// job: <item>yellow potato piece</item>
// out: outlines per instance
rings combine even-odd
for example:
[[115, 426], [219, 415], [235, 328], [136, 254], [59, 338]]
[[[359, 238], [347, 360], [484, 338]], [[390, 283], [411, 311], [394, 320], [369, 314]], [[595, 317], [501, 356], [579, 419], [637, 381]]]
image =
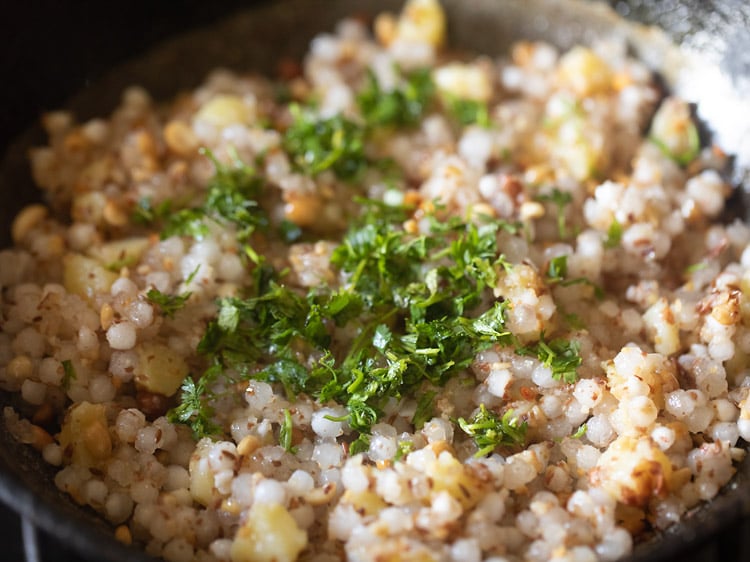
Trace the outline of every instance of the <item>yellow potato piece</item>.
[[105, 406], [101, 404], [94, 404], [87, 402], [83, 402], [71, 408], [64, 421], [59, 436], [59, 442], [66, 454], [71, 456], [72, 463], [89, 468], [99, 466], [111, 455], [112, 445], [107, 423]]
[[409, 0], [404, 7], [398, 21], [396, 34], [398, 38], [410, 42], [426, 43], [436, 47], [442, 45], [445, 39], [445, 31], [446, 27], [445, 14], [438, 0]]
[[107, 269], [113, 271], [118, 271], [123, 267], [130, 267], [137, 264], [143, 254], [148, 247], [149, 243], [148, 238], [142, 237], [136, 237], [109, 242], [100, 246], [93, 247], [88, 251], [88, 255], [98, 261]]
[[295, 520], [281, 504], [253, 504], [248, 514], [247, 520], [239, 529], [232, 545], [230, 554], [232, 562], [294, 562], [302, 551], [307, 545], [308, 540], [307, 533], [299, 528]]
[[457, 63], [451, 63], [433, 71], [433, 79], [439, 92], [465, 100], [482, 101], [488, 101], [492, 95], [492, 84], [490, 78], [484, 70], [476, 65]]
[[180, 386], [187, 375], [189, 370], [184, 358], [165, 345], [159, 343], [145, 342], [138, 347], [139, 362], [135, 375], [135, 382], [138, 387], [153, 393], [161, 394], [165, 396], [172, 396]]
[[425, 472], [433, 481], [433, 495], [443, 491], [448, 493], [466, 509], [471, 508], [479, 502], [483, 493], [482, 484], [473, 473], [470, 468], [464, 465], [448, 452], [446, 451], [439, 455], [437, 459], [426, 466]]
[[666, 355], [670, 355], [679, 351], [681, 346], [679, 334], [679, 326], [665, 298], [661, 298], [656, 302], [643, 314], [644, 321], [648, 335], [653, 341], [656, 352]]
[[254, 117], [254, 112], [242, 99], [237, 96], [231, 95], [218, 95], [204, 104], [198, 112], [196, 117], [221, 128], [234, 124], [248, 124]]
[[198, 503], [204, 506], [208, 506], [212, 499], [213, 494], [214, 482], [213, 474], [206, 459], [204, 457], [205, 451], [211, 447], [212, 442], [209, 438], [205, 438], [197, 443], [196, 448], [190, 460], [189, 466], [190, 480], [190, 492], [194, 500]]
[[600, 485], [621, 502], [627, 505], [641, 507], [646, 505], [652, 497], [665, 497], [672, 488], [672, 465], [668, 458], [649, 436], [638, 437], [631, 435], [622, 435], [616, 439], [601, 456], [590, 477], [593, 484]]
[[558, 78], [562, 85], [568, 88], [581, 97], [605, 93], [612, 87], [612, 71], [607, 63], [592, 50], [585, 47], [577, 46], [572, 49], [561, 58], [559, 65]]
[[375, 515], [387, 506], [386, 502], [374, 492], [367, 490], [359, 492], [354, 492], [348, 489], [344, 494], [341, 501], [350, 504], [359, 512], [363, 512], [367, 515]]
[[97, 260], [78, 254], [68, 254], [63, 259], [63, 284], [66, 290], [70, 293], [76, 294], [93, 303], [96, 294], [108, 293], [112, 285], [118, 278], [118, 274], [108, 270]]

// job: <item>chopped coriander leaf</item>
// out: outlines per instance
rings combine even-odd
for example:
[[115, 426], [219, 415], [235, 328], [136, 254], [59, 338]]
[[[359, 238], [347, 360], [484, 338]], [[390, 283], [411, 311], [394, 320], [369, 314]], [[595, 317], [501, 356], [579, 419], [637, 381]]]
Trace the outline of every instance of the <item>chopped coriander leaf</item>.
[[560, 283], [561, 286], [566, 287], [581, 284], [589, 286], [593, 289], [594, 297], [598, 300], [602, 300], [604, 297], [604, 290], [598, 285], [587, 278], [583, 277], [576, 278], [565, 280]]
[[292, 124], [286, 131], [283, 138], [284, 149], [289, 153], [294, 164], [300, 171], [315, 176], [330, 168], [341, 180], [354, 181], [361, 175], [367, 162], [364, 150], [364, 128], [340, 115], [322, 119], [296, 106], [290, 106], [294, 120]]
[[607, 233], [607, 237], [604, 242], [604, 246], [609, 249], [617, 247], [620, 244], [623, 232], [623, 225], [614, 218], [608, 229]]
[[201, 265], [200, 264], [195, 267], [195, 268], [188, 276], [185, 280], [185, 284], [188, 285], [192, 282], [200, 270], [201, 269]]
[[687, 126], [686, 130], [688, 137], [688, 146], [682, 153], [673, 153], [664, 141], [656, 136], [652, 135], [648, 138], [652, 143], [657, 146], [664, 155], [671, 159], [680, 166], [684, 167], [691, 163], [700, 154], [700, 139], [698, 130], [692, 119]]
[[400, 461], [411, 452], [414, 446], [413, 442], [409, 441], [399, 441], [397, 447], [397, 451], [394, 459], [395, 463]]
[[191, 292], [187, 292], [177, 295], [168, 295], [156, 289], [150, 289], [146, 295], [147, 299], [154, 304], [158, 305], [161, 310], [167, 317], [172, 318], [177, 311], [184, 307], [191, 295]]
[[238, 228], [237, 237], [244, 242], [258, 228], [264, 228], [268, 226], [268, 219], [264, 211], [260, 208], [258, 201], [263, 185], [263, 180], [254, 168], [244, 163], [234, 151], [231, 155], [232, 159], [231, 164], [222, 164], [208, 149], [204, 149], [200, 152], [207, 156], [213, 163], [215, 167], [215, 173], [208, 185], [207, 196], [204, 205], [205, 212], [211, 216], [234, 225]]
[[293, 421], [289, 409], [284, 409], [284, 419], [280, 426], [279, 435], [279, 444], [288, 452], [295, 454], [297, 448], [292, 445], [293, 429]]
[[280, 223], [279, 227], [279, 231], [283, 240], [288, 244], [295, 242], [301, 238], [302, 234], [302, 229], [296, 224], [291, 221], [285, 219]]
[[684, 273], [689, 275], [690, 274], [706, 269], [709, 264], [704, 261], [691, 264], [685, 268]]
[[584, 423], [579, 426], [579, 427], [574, 434], [571, 435], [571, 438], [575, 439], [579, 439], [583, 437], [585, 434], [587, 430], [587, 425], [588, 424]]
[[323, 310], [325, 316], [333, 320], [337, 326], [343, 326], [360, 316], [364, 308], [363, 300], [359, 294], [344, 290], [339, 290], [328, 295]]
[[412, 126], [418, 123], [431, 104], [434, 96], [434, 88], [429, 69], [420, 69], [403, 76], [403, 84], [389, 91], [382, 90], [374, 73], [369, 70], [365, 87], [358, 93], [357, 102], [361, 113], [368, 127], [389, 126]]
[[558, 308], [562, 316], [565, 321], [572, 329], [576, 330], [580, 330], [585, 329], [585, 324], [578, 314], [572, 313], [567, 313]]
[[163, 220], [169, 216], [172, 210], [172, 202], [166, 199], [155, 206], [149, 197], [144, 197], [139, 200], [132, 212], [131, 218], [136, 224], [149, 225]]
[[370, 427], [378, 421], [382, 413], [366, 403], [354, 392], [352, 392], [353, 396], [348, 405], [349, 413], [349, 425], [354, 429], [363, 433], [369, 431]]
[[308, 372], [306, 368], [296, 361], [289, 359], [280, 359], [265, 367], [261, 372], [256, 374], [254, 378], [262, 380], [267, 380], [271, 382], [279, 382], [284, 386], [287, 396], [293, 397], [304, 389], [308, 376]]
[[[292, 353], [289, 348], [291, 341], [305, 337], [306, 303], [297, 293], [272, 281], [266, 293], [258, 297], [243, 299], [233, 297], [220, 299], [217, 319], [209, 323], [203, 338], [198, 345], [198, 352], [211, 356], [214, 362], [225, 368], [234, 368], [243, 374], [249, 374], [249, 367], [262, 358], [271, 356], [271, 350], [276, 349], [286, 352], [286, 356], [278, 357], [292, 360]], [[288, 370], [279, 371], [269, 370], [261, 376], [274, 381], [284, 382]], [[317, 342], [322, 345], [328, 342]]]
[[567, 206], [571, 204], [573, 200], [571, 194], [567, 192], [564, 192], [557, 188], [554, 188], [550, 193], [537, 196], [536, 200], [540, 202], [547, 202], [551, 203], [556, 207], [558, 234], [561, 239], [567, 238], [569, 235], [567, 223], [566, 212]]
[[187, 209], [182, 209], [168, 216], [162, 228], [160, 236], [162, 240], [175, 236], [189, 236], [197, 239], [201, 239], [208, 235], [209, 231], [204, 222], [206, 215], [205, 211], [200, 208], [191, 208]]
[[421, 429], [428, 420], [432, 419], [434, 412], [434, 399], [437, 394], [437, 391], [427, 391], [418, 398], [416, 410], [412, 418], [412, 423], [416, 429]]
[[62, 363], [63, 371], [63, 375], [61, 383], [62, 388], [67, 391], [69, 389], [72, 382], [77, 379], [77, 374], [71, 360], [63, 360]]
[[350, 230], [332, 254], [331, 263], [349, 276], [348, 284], [370, 306], [381, 300], [392, 300], [395, 287], [405, 287], [413, 280], [420, 279], [420, 264], [425, 261], [430, 242], [426, 236], [410, 237], [402, 230], [401, 225], [407, 216], [406, 210], [400, 207], [390, 208], [385, 216], [378, 217], [378, 213], [384, 206], [368, 205], [358, 225]]
[[263, 186], [263, 180], [254, 168], [244, 163], [234, 151], [231, 155], [232, 159], [230, 164], [221, 163], [207, 148], [200, 151], [213, 162], [215, 169], [214, 175], [208, 183], [205, 201], [201, 207], [182, 209], [167, 216], [161, 234], [162, 240], [174, 236], [191, 236], [197, 239], [205, 237], [209, 232], [206, 220], [235, 225], [237, 231], [236, 236], [240, 242], [246, 242], [257, 229], [265, 229], [269, 223], [267, 215], [258, 202]]
[[480, 410], [468, 421], [463, 418], [457, 420], [459, 426], [465, 433], [473, 438], [478, 449], [474, 455], [478, 458], [491, 454], [499, 446], [511, 446], [523, 444], [526, 438], [527, 422], [519, 423], [518, 418], [513, 416], [513, 410], [507, 410], [501, 418], [495, 413], [488, 410], [484, 404], [480, 404]]
[[508, 305], [506, 301], [496, 301], [493, 306], [481, 315], [470, 322], [470, 333], [475, 338], [480, 340], [498, 342], [508, 344], [512, 343], [513, 338], [511, 333], [505, 326], [505, 321]]
[[[312, 288], [306, 294], [282, 285], [280, 276], [263, 264], [255, 270], [257, 278], [249, 297], [220, 299], [217, 318], [209, 324], [197, 350], [217, 368], [243, 378], [255, 378], [283, 385], [290, 398], [303, 391], [323, 403], [332, 400], [347, 407], [349, 427], [366, 436], [382, 415], [388, 401], [416, 391], [425, 381], [440, 386], [456, 373], [469, 367], [477, 352], [497, 343], [510, 346], [516, 341], [506, 327], [507, 302], [499, 301], [481, 315], [470, 314], [481, 302], [491, 298], [499, 268], [510, 267], [497, 249], [497, 229], [509, 227], [499, 220], [477, 225], [455, 220], [432, 223], [432, 233], [410, 234], [401, 227], [408, 214], [407, 209], [364, 202], [365, 211], [333, 254], [332, 263], [349, 278], [346, 284], [334, 292], [325, 287]], [[333, 354], [329, 348], [336, 329], [351, 332], [355, 336]], [[430, 412], [426, 401], [415, 416], [415, 423], [423, 424]], [[300, 358], [318, 353], [318, 359], [304, 365]]]
[[547, 272], [547, 282], [551, 284], [558, 284], [563, 287], [566, 287], [581, 284], [587, 285], [593, 288], [594, 296], [598, 299], [602, 299], [604, 295], [603, 289], [585, 277], [581, 277], [570, 279], [564, 279], [567, 275], [567, 255], [562, 255], [551, 259], [548, 265]]
[[546, 342], [543, 335], [538, 342], [518, 349], [518, 354], [536, 356], [541, 363], [550, 368], [552, 372], [552, 377], [557, 380], [562, 380], [568, 384], [575, 383], [578, 379], [577, 368], [581, 365], [582, 361], [580, 354], [580, 344], [575, 340], [555, 339]]
[[547, 275], [548, 280], [552, 282], [558, 282], [563, 280], [567, 275], [567, 255], [561, 255], [551, 259], [548, 266]]
[[180, 404], [168, 412], [167, 417], [171, 423], [181, 423], [189, 426], [197, 439], [218, 434], [220, 429], [212, 420], [213, 410], [209, 405], [208, 386], [216, 377], [220, 373], [214, 368], [208, 370], [196, 383], [191, 376], [186, 377], [181, 386]]
[[465, 126], [475, 124], [485, 128], [491, 125], [487, 104], [481, 101], [464, 99], [455, 97], [446, 97], [446, 104], [449, 111], [460, 125]]
[[349, 445], [349, 455], [353, 456], [354, 455], [365, 452], [369, 449], [370, 441], [369, 435], [362, 433], [353, 441]]

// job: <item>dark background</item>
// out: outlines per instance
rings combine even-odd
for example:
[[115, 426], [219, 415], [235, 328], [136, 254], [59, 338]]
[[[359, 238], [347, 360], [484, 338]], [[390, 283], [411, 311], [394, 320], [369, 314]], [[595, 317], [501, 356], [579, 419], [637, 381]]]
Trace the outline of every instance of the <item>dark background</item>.
[[[0, 10], [0, 153], [9, 141], [31, 125], [42, 112], [61, 107], [67, 98], [102, 74], [113, 64], [136, 56], [163, 38], [181, 30], [200, 27], [257, 2], [250, 0], [153, 0], [87, 1], [65, 0], [10, 0]], [[70, 22], [86, 22], [86, 32], [70, 28]]]

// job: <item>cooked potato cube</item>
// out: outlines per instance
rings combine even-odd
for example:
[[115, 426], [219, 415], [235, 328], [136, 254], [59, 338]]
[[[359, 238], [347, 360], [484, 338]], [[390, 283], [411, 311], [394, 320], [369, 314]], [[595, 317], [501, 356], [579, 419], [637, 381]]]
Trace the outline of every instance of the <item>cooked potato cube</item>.
[[107, 423], [105, 406], [101, 404], [94, 404], [87, 402], [82, 402], [70, 409], [63, 423], [59, 437], [59, 442], [66, 456], [70, 455], [72, 463], [87, 467], [97, 467], [110, 456], [112, 449], [112, 443]]
[[97, 260], [78, 254], [68, 254], [63, 260], [63, 284], [68, 292], [79, 295], [90, 302], [94, 301], [95, 294], [108, 293], [114, 281], [118, 279], [118, 274], [108, 270]]
[[135, 237], [111, 242], [95, 247], [88, 251], [88, 255], [98, 261], [106, 268], [111, 271], [118, 271], [123, 267], [129, 267], [135, 265], [139, 261], [149, 244], [148, 239], [144, 237]]
[[295, 520], [282, 505], [270, 503], [255, 503], [248, 513], [247, 519], [238, 531], [231, 548], [231, 562], [294, 562], [302, 551], [307, 545], [308, 540], [307, 533], [299, 528]]
[[176, 392], [188, 374], [188, 367], [183, 357], [165, 345], [151, 342], [145, 342], [138, 347], [139, 363], [135, 375], [135, 381], [137, 386], [150, 392], [170, 396]]

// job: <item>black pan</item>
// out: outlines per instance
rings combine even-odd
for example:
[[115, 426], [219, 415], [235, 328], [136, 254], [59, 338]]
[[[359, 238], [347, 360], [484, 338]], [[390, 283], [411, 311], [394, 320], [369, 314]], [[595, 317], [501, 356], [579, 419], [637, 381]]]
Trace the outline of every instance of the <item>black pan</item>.
[[[397, 10], [400, 0], [288, 0], [260, 3], [245, 11], [240, 0], [212, 3], [187, 0], [157, 3], [135, 0], [124, 3], [52, 3], [18, 5], [0, 21], [0, 34], [6, 43], [1, 58], [5, 88], [0, 88], [0, 151], [5, 153], [0, 169], [0, 248], [9, 245], [9, 220], [24, 204], [35, 197], [25, 157], [27, 148], [45, 140], [35, 121], [39, 112], [63, 106], [74, 109], [80, 119], [109, 114], [123, 89], [134, 82], [143, 85], [158, 99], [165, 99], [182, 89], [193, 87], [216, 65], [271, 73], [279, 56], [300, 57], [314, 33], [330, 29], [340, 18], [351, 13], [372, 14], [387, 8]], [[746, 218], [745, 187], [750, 187], [750, 5], [744, 0], [610, 0], [617, 12], [631, 20], [659, 25], [667, 34], [636, 26], [623, 25], [606, 3], [569, 0], [446, 0], [450, 24], [451, 44], [488, 53], [500, 53], [519, 38], [544, 39], [562, 47], [615, 34], [626, 36], [636, 53], [652, 65], [669, 87], [698, 104], [698, 115], [705, 125], [701, 135], [710, 136], [736, 157], [732, 180], [737, 190], [726, 212]], [[15, 442], [4, 429], [0, 415], [0, 498], [32, 523], [62, 539], [85, 560], [131, 562], [152, 560], [139, 550], [123, 546], [112, 538], [112, 530], [89, 509], [80, 509], [53, 486], [53, 470], [32, 450]], [[641, 561], [672, 560], [750, 560], [750, 462], [744, 461], [730, 485], [708, 506], [697, 510], [680, 526], [637, 547], [631, 559]], [[194, 29], [227, 14], [232, 16], [204, 31]], [[186, 30], [185, 34], [142, 53], [157, 42]], [[685, 49], [679, 53], [668, 44], [669, 37]], [[13, 397], [0, 394], [0, 405], [12, 403]], [[138, 57], [107, 71], [130, 54]]]

